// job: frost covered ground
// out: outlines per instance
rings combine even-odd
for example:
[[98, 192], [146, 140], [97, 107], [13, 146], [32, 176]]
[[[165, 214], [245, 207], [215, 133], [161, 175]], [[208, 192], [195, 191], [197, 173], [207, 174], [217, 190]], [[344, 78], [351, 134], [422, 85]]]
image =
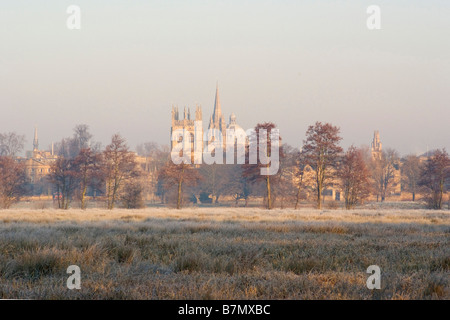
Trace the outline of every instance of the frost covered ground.
[[[137, 210], [116, 209], [112, 211], [100, 209], [79, 210], [31, 209], [0, 210], [0, 298], [81, 299], [449, 299], [450, 251], [450, 210], [403, 209], [375, 207], [371, 209], [344, 210], [282, 209], [268, 210], [253, 208], [189, 208], [180, 210], [160, 208]], [[381, 290], [370, 290], [366, 287], [367, 269], [371, 264], [381, 267]], [[81, 270], [81, 290], [70, 290], [65, 286], [68, 275], [66, 270], [69, 265], [78, 265]]]

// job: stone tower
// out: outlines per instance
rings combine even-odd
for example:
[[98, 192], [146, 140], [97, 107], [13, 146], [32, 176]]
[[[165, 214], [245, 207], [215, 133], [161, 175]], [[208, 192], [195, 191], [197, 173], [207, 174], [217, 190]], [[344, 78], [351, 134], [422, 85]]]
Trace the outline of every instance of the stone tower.
[[382, 151], [382, 144], [380, 140], [380, 137], [379, 132], [377, 129], [374, 133], [373, 142], [372, 140], [371, 147], [371, 152], [373, 159], [381, 159]]
[[208, 129], [218, 129], [223, 133], [225, 133], [226, 126], [225, 125], [225, 119], [223, 115], [222, 114], [220, 102], [218, 85], [217, 84], [216, 89], [215, 100], [213, 114], [211, 117]]
[[[195, 119], [191, 119], [191, 114], [190, 109], [185, 107], [183, 114], [183, 118], [180, 118], [178, 106], [172, 106], [171, 129], [171, 151], [181, 142], [185, 144], [183, 147], [186, 148], [188, 141], [190, 141], [191, 159], [191, 163], [197, 163], [197, 159], [201, 159], [201, 154], [203, 146], [202, 141], [203, 134], [202, 123], [202, 113], [201, 106], [197, 105], [195, 111]], [[183, 137], [181, 137], [177, 140], [173, 140], [172, 135], [177, 130], [182, 130], [183, 134]]]

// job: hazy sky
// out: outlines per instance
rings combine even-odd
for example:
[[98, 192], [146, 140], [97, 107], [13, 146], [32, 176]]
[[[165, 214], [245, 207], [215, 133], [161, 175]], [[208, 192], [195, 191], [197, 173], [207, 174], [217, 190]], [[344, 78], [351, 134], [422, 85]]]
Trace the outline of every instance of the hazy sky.
[[[424, 152], [428, 149], [450, 147], [450, 1], [360, 1], [290, 1], [286, 0], [268, 1], [203, 1], [73, 0], [69, 1], [1, 0], [0, 5], [0, 132], [14, 131], [27, 136], [26, 150], [31, 148], [34, 126], [38, 126], [41, 148], [70, 135], [75, 124], [85, 123], [90, 126], [95, 139], [106, 145], [113, 133], [120, 132], [133, 148], [139, 143], [147, 141], [169, 144], [171, 104], [186, 106], [202, 105], [204, 123], [208, 120], [213, 108], [216, 80], [219, 82], [222, 109], [227, 118], [234, 111], [240, 125], [246, 130], [259, 122], [272, 121], [277, 124], [284, 141], [296, 147], [302, 144], [307, 127], [316, 121], [329, 122], [340, 127], [344, 146], [370, 144], [374, 130], [379, 130], [383, 146], [397, 148], [401, 154]], [[81, 7], [81, 30], [68, 30], [66, 9], [71, 3]], [[367, 30], [367, 7], [373, 4], [381, 7], [381, 30]]]

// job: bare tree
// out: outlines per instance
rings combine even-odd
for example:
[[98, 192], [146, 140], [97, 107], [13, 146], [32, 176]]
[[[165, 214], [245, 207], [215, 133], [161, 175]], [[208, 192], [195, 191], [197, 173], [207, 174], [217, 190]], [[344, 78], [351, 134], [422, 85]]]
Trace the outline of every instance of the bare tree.
[[19, 201], [21, 197], [25, 194], [25, 185], [26, 181], [24, 165], [15, 161], [14, 159], [8, 156], [0, 156], [0, 208], [9, 208], [13, 204]]
[[429, 158], [425, 164], [419, 183], [423, 188], [424, 192], [426, 195], [426, 199], [430, 207], [434, 209], [442, 209], [443, 197], [447, 190], [446, 186], [450, 178], [450, 159], [448, 154], [445, 149], [442, 150], [436, 150], [433, 155]]
[[214, 203], [218, 204], [220, 196], [224, 194], [228, 193], [231, 175], [233, 173], [230, 165], [209, 164], [205, 164], [199, 167], [199, 172], [202, 177], [202, 181], [203, 181], [199, 187], [199, 191], [211, 194], [212, 199]]
[[402, 178], [404, 186], [407, 191], [411, 192], [412, 196], [412, 201], [415, 201], [417, 190], [418, 192], [418, 183], [420, 178], [421, 172], [421, 167], [419, 157], [413, 155], [409, 155], [405, 157], [405, 159], [402, 168]]
[[144, 188], [142, 183], [139, 178], [135, 178], [127, 181], [124, 186], [123, 190], [120, 195], [120, 200], [123, 207], [129, 209], [136, 209], [145, 207], [143, 196]]
[[170, 161], [160, 170], [158, 179], [166, 190], [171, 188], [175, 186], [177, 195], [176, 208], [180, 210], [182, 206], [182, 202], [183, 186], [194, 186], [201, 180], [201, 176], [198, 172], [192, 165], [183, 163], [179, 164], [175, 164], [171, 161]]
[[14, 157], [20, 152], [23, 150], [25, 141], [25, 136], [23, 135], [19, 135], [14, 132], [10, 132], [6, 133], [0, 133], [0, 156], [5, 156]]
[[307, 199], [309, 194], [312, 190], [312, 187], [315, 183], [315, 175], [312, 173], [314, 172], [311, 166], [307, 163], [305, 155], [302, 151], [298, 151], [295, 157], [294, 179], [296, 183], [295, 209], [298, 209], [301, 199]]
[[80, 150], [77, 142], [74, 138], [70, 137], [67, 137], [62, 139], [54, 144], [54, 150], [55, 154], [61, 157], [63, 157], [67, 159], [73, 159], [79, 154]]
[[101, 158], [101, 154], [95, 153], [90, 148], [86, 148], [80, 150], [79, 154], [75, 157], [74, 162], [75, 171], [76, 177], [79, 183], [79, 193], [81, 205], [81, 209], [86, 209], [86, 194], [89, 186], [91, 186], [101, 178], [101, 172], [100, 168]]
[[322, 193], [324, 189], [330, 181], [333, 176], [333, 169], [336, 168], [338, 156], [342, 151], [342, 149], [339, 145], [339, 143], [342, 139], [339, 135], [340, 130], [339, 128], [328, 123], [323, 124], [320, 122], [316, 122], [314, 126], [309, 126], [309, 127], [306, 133], [306, 140], [303, 141], [303, 151], [306, 161], [315, 171], [315, 188], [317, 196], [317, 207], [322, 209]]
[[[265, 152], [267, 158], [271, 158], [273, 146], [272, 147], [271, 134], [273, 129], [276, 129], [276, 124], [269, 122], [256, 125], [254, 131], [249, 138], [249, 146], [247, 146], [246, 155], [247, 162], [242, 165], [243, 169], [243, 175], [249, 182], [254, 183], [262, 181], [265, 181], [266, 199], [267, 199], [266, 206], [269, 210], [273, 208], [273, 204], [272, 191], [274, 184], [278, 182], [279, 178], [279, 171], [274, 175], [265, 175], [261, 173], [261, 169], [270, 167], [271, 163], [263, 164], [260, 158], [257, 164], [250, 164], [248, 160], [249, 158], [249, 149], [252, 144], [256, 144], [256, 152], [260, 157], [260, 140], [264, 139], [267, 145]], [[265, 130], [266, 133], [266, 137], [260, 134], [261, 130]], [[283, 156], [280, 149], [279, 159]]]
[[91, 147], [91, 143], [92, 135], [89, 131], [89, 126], [85, 124], [80, 124], [75, 126], [73, 139], [76, 146], [78, 150], [86, 149]]
[[346, 209], [352, 209], [356, 205], [360, 203], [365, 199], [369, 197], [371, 191], [370, 186], [370, 172], [365, 161], [363, 151], [351, 146], [345, 154], [340, 164], [338, 172], [338, 176], [340, 180], [340, 185], [344, 193], [345, 203]]
[[141, 184], [144, 188], [143, 193], [148, 195], [157, 196], [161, 196], [163, 201], [164, 195], [164, 189], [161, 188], [161, 184], [158, 184], [158, 172], [164, 167], [170, 156], [170, 149], [166, 146], [162, 146], [154, 142], [144, 142], [146, 143], [139, 144], [136, 149], [139, 156], [145, 157], [145, 163], [140, 163], [143, 173], [142, 180]]
[[225, 193], [233, 198], [237, 207], [240, 200], [245, 200], [245, 207], [249, 206], [248, 205], [249, 199], [252, 193], [253, 189], [251, 185], [247, 180], [247, 179], [243, 177], [243, 169], [241, 165], [230, 165], [230, 169], [227, 175], [228, 177], [228, 184], [227, 182]]
[[95, 152], [100, 152], [101, 147], [100, 143], [92, 143], [92, 135], [89, 131], [89, 125], [81, 124], [74, 127], [74, 133], [72, 137], [63, 138], [61, 141], [54, 144], [54, 149], [56, 154], [63, 157], [72, 159], [79, 155], [81, 150], [89, 148]]
[[284, 143], [282, 147], [282, 152], [283, 156], [280, 160], [279, 177], [279, 181], [274, 191], [278, 200], [279, 198], [280, 207], [283, 208], [297, 198], [298, 194], [298, 185], [295, 180], [298, 174], [298, 169], [299, 151], [291, 146]]
[[156, 142], [150, 141], [138, 145], [136, 148], [136, 150], [139, 156], [148, 157], [155, 157], [158, 152], [160, 152], [160, 148], [158, 144]]
[[106, 147], [103, 153], [103, 174], [106, 185], [107, 208], [112, 210], [114, 207], [119, 195], [120, 189], [125, 182], [137, 176], [138, 175], [137, 166], [135, 159], [135, 155], [131, 152], [130, 152], [125, 140], [118, 133], [112, 136], [111, 143]]
[[199, 168], [199, 172], [202, 177], [202, 181], [195, 190], [195, 192], [200, 194], [204, 193], [212, 196], [211, 197], [217, 204], [220, 196], [230, 196], [234, 200], [236, 207], [240, 200], [245, 200], [245, 205], [247, 206], [249, 197], [252, 189], [246, 178], [243, 177], [243, 169], [241, 165], [237, 164], [218, 165], [214, 164], [212, 165], [204, 165]]
[[374, 181], [374, 188], [376, 192], [377, 196], [377, 202], [380, 197], [382, 202], [385, 201], [386, 197], [390, 192], [393, 186], [394, 186], [395, 174], [399, 160], [398, 154], [395, 150], [391, 149], [387, 149], [386, 151], [383, 151], [380, 158], [374, 158], [371, 165], [372, 177]]
[[76, 188], [77, 186], [77, 170], [74, 164], [73, 159], [67, 159], [63, 157], [59, 157], [56, 161], [52, 163], [50, 169], [50, 173], [48, 177], [49, 181], [55, 186], [56, 192], [53, 196], [57, 198], [58, 208], [63, 209], [68, 209]]

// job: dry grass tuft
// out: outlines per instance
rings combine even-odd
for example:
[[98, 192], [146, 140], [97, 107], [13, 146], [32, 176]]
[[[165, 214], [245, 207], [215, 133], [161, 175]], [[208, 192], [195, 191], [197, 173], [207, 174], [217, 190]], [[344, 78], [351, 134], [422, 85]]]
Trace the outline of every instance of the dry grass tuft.
[[426, 287], [424, 291], [424, 298], [442, 298], [446, 296], [447, 295], [448, 287], [448, 279], [446, 279], [439, 277], [433, 277], [428, 281], [428, 285]]

